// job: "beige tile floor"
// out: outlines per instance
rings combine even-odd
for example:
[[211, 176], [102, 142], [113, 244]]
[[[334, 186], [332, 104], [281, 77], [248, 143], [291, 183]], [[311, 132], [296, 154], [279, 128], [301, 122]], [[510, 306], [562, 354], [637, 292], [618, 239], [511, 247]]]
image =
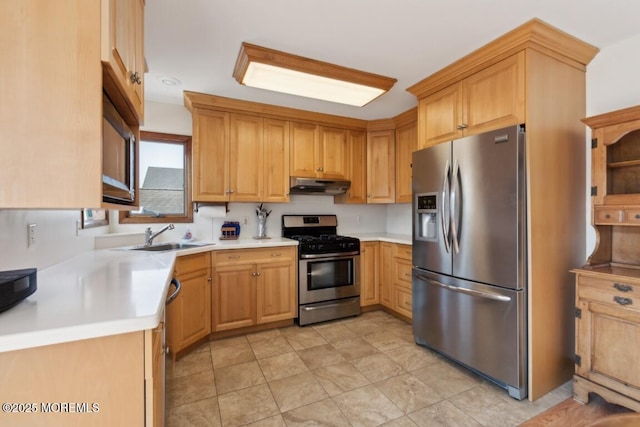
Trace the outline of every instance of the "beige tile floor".
[[533, 402], [513, 400], [505, 391], [428, 350], [414, 344], [410, 325], [382, 311], [374, 311], [352, 318], [302, 328], [295, 326], [209, 342], [177, 362], [167, 366], [167, 427], [200, 426], [411, 426], [516, 426], [571, 396], [570, 382]]

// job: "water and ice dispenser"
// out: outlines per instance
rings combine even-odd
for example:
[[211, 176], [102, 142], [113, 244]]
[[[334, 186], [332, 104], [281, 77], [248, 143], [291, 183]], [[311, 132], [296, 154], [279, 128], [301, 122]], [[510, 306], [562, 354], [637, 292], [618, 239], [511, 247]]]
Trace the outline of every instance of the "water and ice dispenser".
[[415, 221], [416, 231], [415, 235], [416, 239], [426, 241], [438, 241], [438, 235], [437, 219], [438, 215], [438, 200], [437, 193], [424, 193], [416, 195], [416, 216]]

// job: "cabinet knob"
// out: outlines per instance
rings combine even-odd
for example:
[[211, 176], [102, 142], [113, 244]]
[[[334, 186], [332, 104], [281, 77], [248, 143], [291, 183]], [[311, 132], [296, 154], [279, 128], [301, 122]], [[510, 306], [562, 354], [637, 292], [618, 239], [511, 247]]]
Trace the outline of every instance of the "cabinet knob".
[[610, 219], [611, 218], [610, 214], [606, 214], [605, 217], [606, 219]]
[[281, 253], [271, 253], [271, 257], [279, 257], [283, 254]]
[[636, 214], [635, 217], [635, 219], [640, 219], [640, 214]]
[[468, 128], [468, 125], [463, 123], [464, 124], [461, 124], [456, 127], [458, 130], [462, 130]]
[[131, 83], [138, 84], [142, 84], [142, 79], [140, 75], [136, 70], [136, 72], [130, 71], [129, 74], [130, 79]]
[[211, 279], [213, 278], [209, 277], [208, 276], [207, 281], [211, 282], [213, 280]]

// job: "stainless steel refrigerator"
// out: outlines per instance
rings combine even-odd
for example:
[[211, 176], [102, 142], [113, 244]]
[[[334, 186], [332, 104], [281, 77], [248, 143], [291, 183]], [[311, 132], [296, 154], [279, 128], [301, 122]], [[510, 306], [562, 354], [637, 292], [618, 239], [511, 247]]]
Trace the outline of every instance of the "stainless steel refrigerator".
[[521, 400], [527, 396], [526, 259], [526, 241], [527, 229], [526, 210], [525, 137], [524, 126], [520, 125], [452, 141], [414, 152], [412, 161], [413, 217], [413, 330], [416, 343], [429, 347], [467, 367], [507, 389], [510, 396]]

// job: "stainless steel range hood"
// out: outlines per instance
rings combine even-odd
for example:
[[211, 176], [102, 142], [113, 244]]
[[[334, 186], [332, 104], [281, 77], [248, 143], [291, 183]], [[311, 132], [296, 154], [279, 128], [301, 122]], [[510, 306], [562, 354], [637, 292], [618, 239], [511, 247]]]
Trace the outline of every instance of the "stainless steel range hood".
[[305, 194], [328, 195], [337, 195], [345, 193], [350, 187], [350, 181], [344, 180], [336, 180], [316, 178], [290, 177], [290, 194]]

